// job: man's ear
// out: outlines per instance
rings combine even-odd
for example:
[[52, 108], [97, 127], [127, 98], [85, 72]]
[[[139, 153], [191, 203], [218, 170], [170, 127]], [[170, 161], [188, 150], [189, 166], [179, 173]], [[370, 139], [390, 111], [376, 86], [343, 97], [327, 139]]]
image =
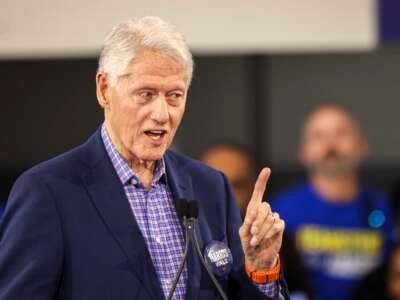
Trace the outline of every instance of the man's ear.
[[104, 109], [105, 109], [109, 106], [110, 102], [110, 88], [109, 81], [106, 74], [99, 71], [96, 75], [96, 93], [98, 102], [100, 106]]

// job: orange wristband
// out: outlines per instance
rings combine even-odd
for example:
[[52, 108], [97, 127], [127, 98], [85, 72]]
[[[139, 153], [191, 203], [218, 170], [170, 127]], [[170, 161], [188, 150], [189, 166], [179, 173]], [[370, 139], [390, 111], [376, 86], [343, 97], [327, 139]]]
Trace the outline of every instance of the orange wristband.
[[279, 256], [278, 256], [276, 265], [270, 270], [268, 271], [251, 271], [248, 266], [249, 265], [245, 264], [245, 272], [254, 283], [261, 284], [272, 283], [270, 282], [278, 281], [280, 277], [280, 269], [281, 265]]

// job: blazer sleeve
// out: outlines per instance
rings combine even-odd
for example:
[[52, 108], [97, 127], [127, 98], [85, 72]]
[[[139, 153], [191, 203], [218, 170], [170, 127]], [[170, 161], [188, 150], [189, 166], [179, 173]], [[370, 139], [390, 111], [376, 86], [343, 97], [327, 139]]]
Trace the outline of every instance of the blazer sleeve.
[[55, 297], [60, 280], [63, 258], [62, 234], [59, 216], [53, 198], [47, 185], [41, 182], [37, 175], [31, 174], [20, 177], [14, 185], [7, 203], [5, 213], [0, 225], [0, 300], [19, 299], [43, 300], [51, 299]]
[[[228, 181], [224, 174], [221, 173], [224, 181], [227, 207], [227, 236], [230, 249], [234, 258], [234, 263], [233, 270], [229, 279], [228, 286], [229, 299], [271, 299], [262, 293], [258, 287], [251, 281], [245, 272], [244, 267], [244, 256], [239, 235], [239, 229], [242, 223], [242, 221], [232, 190]], [[278, 292], [275, 299], [288, 299], [288, 293], [285, 281], [283, 279], [278, 282]]]

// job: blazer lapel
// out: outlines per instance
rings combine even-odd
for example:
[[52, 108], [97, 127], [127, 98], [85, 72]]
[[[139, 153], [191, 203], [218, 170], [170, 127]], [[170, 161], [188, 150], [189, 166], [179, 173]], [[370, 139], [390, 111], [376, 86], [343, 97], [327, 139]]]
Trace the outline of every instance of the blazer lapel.
[[83, 178], [85, 182], [92, 201], [97, 209], [105, 224], [127, 257], [131, 265], [132, 274], [134, 274], [150, 296], [149, 298], [162, 299], [164, 296], [144, 239], [132, 212], [127, 198], [122, 185], [104, 148], [99, 129], [96, 134], [90, 139], [87, 145], [91, 163], [90, 171]]
[[[194, 193], [192, 183], [192, 179], [189, 173], [185, 169], [185, 167], [179, 164], [171, 152], [167, 151], [165, 158], [167, 178], [168, 185], [171, 190], [175, 203], [178, 200], [183, 198], [190, 201], [199, 199], [194, 199]], [[200, 286], [202, 270], [201, 271], [202, 266], [197, 255], [194, 246], [189, 248], [187, 263], [188, 271], [188, 279], [186, 291], [186, 299], [197, 299]], [[199, 222], [197, 222], [196, 236], [200, 245], [200, 249], [203, 249], [203, 244], [201, 232], [201, 228], [198, 226]]]

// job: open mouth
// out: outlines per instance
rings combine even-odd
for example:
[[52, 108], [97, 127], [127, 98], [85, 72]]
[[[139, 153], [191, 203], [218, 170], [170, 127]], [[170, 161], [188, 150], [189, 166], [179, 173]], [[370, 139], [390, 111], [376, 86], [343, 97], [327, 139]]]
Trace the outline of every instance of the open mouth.
[[155, 141], [159, 141], [160, 140], [165, 136], [166, 132], [165, 130], [148, 130], [144, 132], [144, 133], [153, 140]]

